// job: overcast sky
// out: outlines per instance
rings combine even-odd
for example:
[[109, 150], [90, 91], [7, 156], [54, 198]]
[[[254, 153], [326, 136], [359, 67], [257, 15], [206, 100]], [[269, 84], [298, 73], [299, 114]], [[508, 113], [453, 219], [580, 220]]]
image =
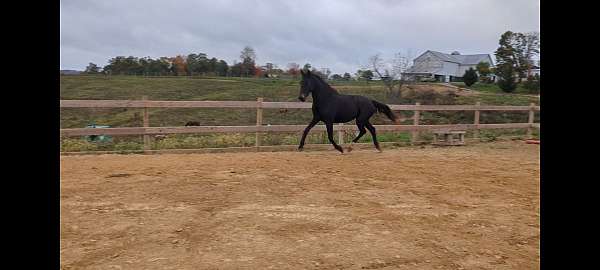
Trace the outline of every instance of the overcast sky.
[[366, 64], [369, 57], [379, 52], [387, 60], [396, 52], [411, 50], [415, 57], [428, 49], [449, 53], [456, 50], [463, 54], [488, 53], [492, 55], [497, 47], [500, 35], [505, 31], [522, 32], [539, 31], [539, 0], [368, 0], [329, 0], [325, 1], [295, 0], [260, 1], [256, 0], [179, 0], [175, 1], [135, 0], [61, 0], [60, 69], [84, 70], [89, 61], [103, 67], [113, 56], [159, 57], [202, 52], [232, 64], [234, 60], [239, 60], [240, 51], [247, 45], [254, 47], [259, 65], [271, 62], [284, 69], [290, 61], [302, 65], [308, 63], [317, 68], [329, 68], [333, 73], [354, 72]]

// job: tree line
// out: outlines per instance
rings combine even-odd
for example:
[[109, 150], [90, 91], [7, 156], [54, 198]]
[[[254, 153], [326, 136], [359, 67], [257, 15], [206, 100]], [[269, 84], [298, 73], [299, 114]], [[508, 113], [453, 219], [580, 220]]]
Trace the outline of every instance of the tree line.
[[[112, 75], [182, 76], [204, 75], [209, 76], [250, 77], [277, 77], [285, 75], [297, 78], [300, 73], [300, 64], [290, 62], [284, 70], [271, 63], [259, 67], [256, 63], [256, 53], [252, 47], [246, 45], [240, 53], [240, 61], [234, 61], [231, 66], [225, 61], [214, 57], [210, 58], [204, 53], [192, 53], [186, 56], [180, 55], [173, 57], [161, 57], [154, 59], [149, 57], [119, 56], [109, 59], [107, 65], [102, 68], [91, 62], [83, 73], [92, 74], [100, 73]], [[535, 64], [533, 58], [539, 54], [539, 32], [521, 33], [507, 31], [500, 36], [499, 46], [495, 52], [496, 60], [496, 66], [492, 67], [483, 62], [478, 64], [476, 69], [466, 71], [463, 77], [466, 84], [471, 85], [478, 81], [486, 83], [495, 83], [491, 75], [498, 76], [497, 84], [504, 92], [513, 92], [524, 77], [528, 79], [522, 85], [533, 92], [539, 92], [539, 75], [531, 76], [531, 69]], [[325, 79], [338, 80], [362, 80], [369, 81], [376, 77], [381, 80], [390, 93], [399, 93], [404, 81], [402, 73], [409, 68], [410, 59], [414, 56], [410, 51], [406, 53], [397, 53], [392, 60], [386, 62], [378, 55], [370, 57], [368, 67], [358, 70], [353, 77], [350, 73], [338, 74], [333, 74], [326, 68], [317, 69], [306, 63], [301, 69], [309, 70]], [[399, 91], [392, 91], [397, 87]]]
[[[300, 65], [296, 63], [289, 63], [285, 69], [280, 68], [276, 65], [272, 63], [267, 63], [263, 66], [256, 65], [256, 53], [252, 47], [246, 46], [240, 53], [240, 61], [235, 61], [230, 65], [224, 60], [213, 57], [211, 59], [206, 53], [193, 53], [186, 55], [178, 55], [174, 57], [161, 57], [154, 59], [150, 57], [118, 56], [109, 59], [107, 65], [100, 67], [94, 63], [89, 63], [83, 73], [88, 74], [125, 75], [168, 76], [192, 76], [196, 75], [213, 76], [246, 77], [278, 77], [282, 75], [287, 75], [296, 78], [300, 75]], [[321, 76], [326, 79], [330, 76], [330, 72], [328, 68], [317, 69], [306, 63], [303, 68]]]

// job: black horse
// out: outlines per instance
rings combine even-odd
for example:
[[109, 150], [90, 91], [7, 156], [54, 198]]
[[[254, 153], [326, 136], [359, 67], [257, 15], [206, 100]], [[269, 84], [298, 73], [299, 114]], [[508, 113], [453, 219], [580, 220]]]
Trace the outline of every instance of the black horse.
[[325, 82], [317, 75], [313, 74], [309, 71], [305, 71], [301, 70], [302, 77], [299, 98], [300, 101], [304, 102], [310, 93], [312, 94], [313, 100], [312, 110], [313, 114], [313, 118], [303, 133], [298, 150], [302, 151], [304, 146], [306, 137], [309, 132], [318, 122], [322, 121], [325, 123], [329, 140], [338, 151], [344, 153], [343, 148], [336, 143], [333, 138], [333, 123], [345, 123], [355, 119], [359, 132], [358, 136], [354, 139], [348, 148], [348, 152], [352, 151], [352, 144], [358, 141], [366, 132], [365, 128], [368, 129], [372, 136], [373, 142], [377, 150], [382, 152], [376, 137], [376, 129], [369, 121], [370, 117], [376, 112], [382, 112], [391, 120], [397, 123], [397, 117], [391, 110], [389, 106], [363, 96], [355, 95], [344, 95], [339, 93]]

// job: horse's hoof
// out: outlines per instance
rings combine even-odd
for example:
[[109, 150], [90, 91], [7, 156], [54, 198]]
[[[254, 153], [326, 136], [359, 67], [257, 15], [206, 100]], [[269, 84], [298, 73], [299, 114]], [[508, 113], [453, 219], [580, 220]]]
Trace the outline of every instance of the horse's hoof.
[[348, 147], [346, 150], [348, 153], [352, 151], [353, 150], [352, 147]]
[[297, 151], [299, 152], [301, 152], [305, 149], [301, 148], [298, 148]]
[[381, 153], [384, 152], [380, 149], [376, 149], [376, 151], [379, 153]]

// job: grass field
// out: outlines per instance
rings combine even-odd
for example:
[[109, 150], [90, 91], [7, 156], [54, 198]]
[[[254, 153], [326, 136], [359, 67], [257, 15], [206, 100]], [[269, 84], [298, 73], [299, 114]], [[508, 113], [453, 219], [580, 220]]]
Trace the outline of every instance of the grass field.
[[[508, 94], [504, 92], [503, 92], [498, 85], [494, 84], [481, 83], [479, 82], [474, 84], [470, 86], [466, 86], [463, 82], [455, 82], [457, 83], [452, 83], [452, 85], [469, 89], [484, 93], [501, 94]], [[530, 92], [529, 90], [524, 88], [523, 84], [517, 84], [517, 87], [514, 92], [510, 94], [532, 95], [536, 95], [531, 93]]]
[[[232, 78], [216, 77], [153, 77], [119, 76], [60, 76], [60, 98], [65, 100], [74, 99], [140, 99], [145, 96], [152, 100], [255, 100], [259, 97], [263, 97], [265, 101], [297, 101], [299, 86], [298, 80], [282, 79]], [[413, 104], [418, 101], [422, 104], [473, 104], [478, 101], [488, 105], [527, 105], [532, 102], [539, 102], [538, 98], [516, 94], [497, 94], [485, 91], [474, 95], [455, 95], [435, 92], [427, 93], [428, 89], [435, 86], [421, 85], [413, 86], [417, 91], [406, 90], [400, 100], [392, 101], [386, 97], [385, 90], [381, 82], [373, 81], [368, 83], [363, 81], [333, 82], [329, 83], [343, 94], [355, 94], [367, 96], [389, 104]], [[150, 109], [150, 126], [182, 126], [189, 121], [197, 121], [204, 125], [254, 125], [256, 114], [254, 109], [225, 109], [203, 108], [196, 109], [166, 108]], [[92, 123], [114, 127], [125, 127], [142, 126], [142, 109], [113, 108], [65, 108], [61, 110], [60, 124], [61, 128], [81, 128]], [[240, 146], [253, 145], [254, 134], [210, 134], [208, 135], [170, 135], [164, 140], [154, 143], [152, 149], [159, 149]], [[102, 150], [136, 150], [141, 148], [141, 136], [114, 137], [113, 142], [104, 144], [89, 143], [79, 138], [62, 138], [61, 151]], [[264, 110], [263, 123], [272, 125], [287, 124], [307, 124], [311, 118], [311, 110], [293, 109], [281, 113], [278, 109]], [[424, 112], [421, 124], [473, 123], [473, 114], [466, 112]], [[527, 114], [520, 112], [482, 112], [481, 123], [527, 122]], [[264, 138], [265, 145], [274, 144], [298, 144], [299, 136], [295, 133], [287, 134], [270, 134]], [[409, 133], [378, 133], [379, 141], [410, 141]], [[321, 132], [313, 132], [308, 139], [307, 143], [328, 143]], [[385, 124], [390, 122], [380, 115], [375, 115], [372, 119], [373, 124]], [[366, 134], [360, 141], [368, 142], [372, 139]], [[408, 118], [412, 116], [412, 112], [404, 112], [403, 116]], [[352, 135], [348, 134], [347, 142]]]

